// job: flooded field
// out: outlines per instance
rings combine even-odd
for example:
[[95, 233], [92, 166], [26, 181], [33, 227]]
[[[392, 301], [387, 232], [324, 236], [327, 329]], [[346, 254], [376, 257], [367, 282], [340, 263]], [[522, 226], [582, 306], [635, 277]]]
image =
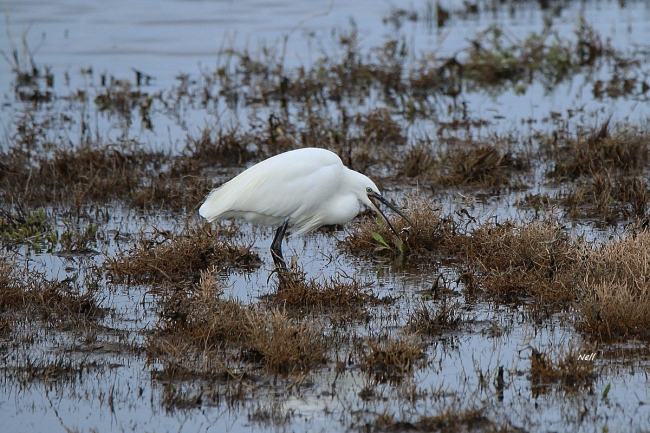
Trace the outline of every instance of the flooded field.
[[[650, 233], [648, 229], [650, 150], [650, 7], [644, 1], [512, 1], [376, 3], [372, 2], [169, 2], [108, 5], [104, 2], [5, 2], [6, 30], [0, 41], [4, 65], [0, 70], [2, 140], [0, 144], [0, 408], [1, 430], [17, 432], [318, 431], [518, 431], [647, 431], [650, 422]], [[208, 224], [196, 212], [208, 192], [256, 162], [302, 146], [326, 148], [338, 154], [348, 167], [368, 175], [413, 223], [391, 219], [401, 239], [368, 209], [345, 227], [327, 227], [302, 237], [289, 237], [282, 246], [291, 268], [289, 276], [276, 272], [269, 249], [275, 230], [234, 220]]]

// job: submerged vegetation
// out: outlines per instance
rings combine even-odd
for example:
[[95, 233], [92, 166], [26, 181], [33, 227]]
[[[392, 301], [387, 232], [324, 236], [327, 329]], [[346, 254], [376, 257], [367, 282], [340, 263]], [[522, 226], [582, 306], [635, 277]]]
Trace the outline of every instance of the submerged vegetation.
[[[564, 414], [562, 427], [601, 422], [611, 408], [599, 406], [608, 396], [603, 381], [626, 374], [619, 367], [647, 361], [622, 354], [608, 367], [589, 356], [650, 343], [650, 234], [648, 227], [650, 140], [646, 126], [549, 112], [533, 129], [493, 132], [494, 118], [483, 118], [470, 103], [472, 95], [523, 95], [537, 85], [548, 93], [577, 77], [588, 82], [594, 99], [646, 100], [648, 55], [641, 48], [620, 52], [581, 17], [572, 36], [560, 33], [549, 18], [541, 30], [519, 40], [497, 25], [477, 34], [464, 49], [444, 59], [434, 52], [415, 54], [404, 37], [367, 50], [356, 27], [335, 31], [336, 47], [309, 64], [289, 69], [281, 51], [266, 47], [259, 56], [233, 48], [222, 51], [214, 71], [205, 70], [195, 79], [183, 74], [173, 88], [155, 89], [140, 71], [134, 82], [83, 72], [92, 85], [62, 95], [53, 87], [53, 72], [30, 59], [29, 67], [12, 60], [15, 75], [12, 119], [0, 150], [0, 370], [10, 392], [41, 382], [53, 393], [92, 374], [147, 372], [151, 398], [171, 413], [224, 406], [235, 415], [248, 411], [248, 423], [265, 428], [285, 428], [302, 416], [296, 407], [312, 405], [351, 430], [517, 431], [538, 429], [538, 420], [503, 413], [504, 404], [523, 412], [564, 405], [565, 396], [584, 395], [580, 419]], [[329, 148], [353, 169], [366, 172], [398, 202], [413, 225], [392, 219], [399, 237], [369, 211], [343, 231], [307, 237], [287, 274], [271, 269], [266, 247], [257, 249], [258, 231], [232, 222], [204, 224], [195, 210], [207, 192], [247, 166], [285, 150], [309, 146]], [[395, 8], [385, 22], [398, 28], [405, 21], [431, 20], [441, 27], [455, 13], [429, 1], [430, 16]], [[518, 345], [512, 360], [498, 352], [507, 344]], [[477, 14], [468, 2], [459, 14]], [[114, 388], [106, 399], [114, 406]]]

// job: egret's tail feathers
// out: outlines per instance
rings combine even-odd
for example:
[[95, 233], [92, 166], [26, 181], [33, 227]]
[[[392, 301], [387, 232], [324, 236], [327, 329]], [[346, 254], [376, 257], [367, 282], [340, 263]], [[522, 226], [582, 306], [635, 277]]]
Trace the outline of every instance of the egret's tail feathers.
[[199, 214], [209, 222], [213, 222], [215, 220], [224, 212], [223, 206], [220, 206], [220, 201], [217, 193], [218, 189], [212, 191], [207, 197], [203, 204], [199, 207]]

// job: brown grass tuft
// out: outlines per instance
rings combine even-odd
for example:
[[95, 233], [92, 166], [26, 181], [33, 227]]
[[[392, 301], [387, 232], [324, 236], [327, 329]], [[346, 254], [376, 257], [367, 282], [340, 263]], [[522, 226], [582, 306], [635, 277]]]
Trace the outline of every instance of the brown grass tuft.
[[399, 146], [406, 143], [406, 138], [405, 133], [401, 125], [394, 120], [389, 109], [385, 108], [379, 108], [358, 118], [357, 121], [363, 131], [362, 135], [366, 144], [374, 148], [387, 146]]
[[223, 287], [219, 284], [215, 283], [214, 276], [216, 269], [211, 272], [204, 272], [200, 285], [187, 288], [180, 288], [173, 286], [163, 287], [161, 292], [158, 331], [158, 335], [169, 341], [177, 339], [192, 347], [210, 350], [232, 343], [244, 341], [246, 320], [245, 321], [246, 307], [236, 299], [222, 299]]
[[437, 183], [445, 186], [460, 185], [474, 185], [484, 187], [493, 187], [510, 185], [513, 173], [524, 170], [525, 165], [521, 159], [515, 157], [510, 153], [502, 150], [503, 145], [482, 144], [478, 147], [474, 147], [474, 143], [464, 143], [457, 139], [456, 143], [450, 144], [446, 155], [442, 156], [441, 164], [446, 167], [436, 178]]
[[219, 230], [213, 231], [211, 224], [187, 228], [185, 233], [173, 233], [158, 231], [153, 236], [141, 238], [138, 245], [133, 249], [108, 260], [106, 265], [108, 273], [118, 282], [137, 283], [159, 281], [177, 282], [181, 280], [198, 281], [201, 275], [199, 271], [214, 267], [238, 267], [243, 268], [259, 266], [260, 260], [258, 256], [250, 252], [250, 246], [245, 246], [234, 243], [228, 238], [224, 239]]
[[85, 324], [101, 319], [106, 314], [106, 310], [101, 307], [100, 291], [96, 281], [86, 281], [83, 288], [79, 287], [71, 280], [48, 280], [44, 274], [36, 271], [20, 270], [16, 268], [14, 263], [5, 257], [0, 257], [0, 313], [6, 313], [23, 316], [25, 318], [37, 315], [44, 321], [60, 325]]
[[412, 372], [414, 364], [425, 356], [423, 351], [427, 345], [418, 336], [411, 334], [404, 334], [398, 337], [386, 336], [376, 339], [367, 339], [366, 343], [367, 345], [366, 350], [363, 354], [360, 364], [362, 370], [373, 377], [380, 383], [388, 382], [395, 382], [399, 381]]
[[400, 158], [398, 162], [399, 166], [399, 173], [408, 177], [426, 177], [431, 173], [436, 164], [435, 156], [430, 143], [422, 143], [409, 147], [404, 156]]
[[473, 271], [478, 278], [481, 289], [490, 295], [515, 299], [529, 296], [545, 304], [560, 304], [573, 301], [576, 297], [573, 288], [578, 249], [558, 221], [550, 219], [523, 224], [518, 224], [508, 221], [502, 223], [488, 222], [472, 231], [470, 240], [462, 245], [462, 254], [468, 262], [468, 269]]
[[42, 143], [31, 135], [38, 136], [44, 126], [25, 119], [25, 136], [16, 141], [12, 147], [0, 153], [2, 163], [0, 173], [0, 196], [18, 202], [37, 203], [40, 207], [47, 203], [71, 203], [78, 209], [81, 205], [99, 201], [118, 200], [132, 201], [139, 206], [164, 205], [178, 210], [191, 207], [200, 202], [210, 188], [210, 182], [202, 173], [206, 168], [237, 164], [250, 160], [255, 155], [246, 148], [251, 138], [235, 130], [214, 132], [207, 127], [198, 138], [188, 137], [186, 147], [180, 155], [173, 157], [160, 151], [146, 149], [143, 145], [134, 141], [107, 143], [86, 141], [78, 146], [61, 145], [56, 147], [51, 143]]
[[568, 194], [560, 200], [568, 208], [567, 213], [573, 217], [584, 217], [601, 218], [612, 224], [622, 219], [626, 220], [635, 217], [642, 217], [646, 215], [649, 201], [648, 183], [644, 176], [630, 176], [623, 174], [612, 175], [608, 170], [602, 173], [594, 173], [591, 179], [576, 188], [572, 188]]
[[[554, 218], [521, 223], [510, 221], [499, 223], [492, 219], [480, 224], [466, 212], [458, 212], [452, 216], [443, 216], [424, 201], [412, 201], [406, 214], [414, 224], [402, 236], [409, 249], [408, 260], [430, 260], [430, 253], [434, 252], [444, 258], [463, 263], [463, 279], [472, 282], [473, 289], [478, 289], [489, 295], [512, 300], [531, 297], [547, 305], [566, 305], [576, 299], [575, 287], [580, 248], [570, 237], [560, 222]], [[399, 248], [388, 228], [379, 226], [372, 220], [366, 219], [343, 242], [346, 248], [361, 253], [388, 251], [399, 252]], [[405, 227], [405, 222], [400, 219], [393, 219], [397, 231]], [[378, 234], [388, 243], [388, 248], [373, 237], [373, 233]]]
[[368, 304], [375, 304], [382, 301], [370, 290], [371, 283], [363, 282], [353, 278], [331, 277], [321, 282], [316, 279], [305, 280], [304, 275], [300, 270], [292, 270], [293, 275], [289, 277], [283, 277], [278, 290], [269, 296], [272, 305], [284, 309], [312, 314], [320, 314], [328, 312], [350, 313], [348, 312], [361, 313], [358, 308]]
[[644, 229], [636, 234], [632, 233], [626, 237], [589, 248], [585, 255], [585, 269], [583, 280], [578, 282], [580, 298], [576, 305], [579, 312], [578, 328], [590, 334], [606, 340], [634, 337], [649, 338], [650, 333], [650, 233]]
[[229, 130], [215, 130], [208, 126], [202, 130], [200, 137], [188, 137], [185, 149], [182, 155], [174, 159], [170, 172], [173, 175], [199, 174], [202, 169], [233, 165], [240, 166], [254, 158], [255, 154], [248, 149], [248, 144], [255, 139], [242, 133], [236, 128]]
[[609, 120], [598, 129], [594, 131], [589, 135], [567, 140], [562, 145], [553, 147], [550, 152], [555, 164], [549, 175], [559, 179], [568, 178], [573, 179], [583, 176], [593, 176], [605, 170], [615, 169], [630, 173], [641, 169], [646, 166], [650, 160], [650, 150], [648, 144], [648, 134], [634, 130], [621, 130], [611, 134], [609, 130]]
[[84, 202], [96, 200], [119, 199], [127, 197], [140, 186], [142, 177], [160, 168], [166, 157], [162, 153], [145, 151], [136, 143], [129, 142], [117, 144], [85, 144], [78, 148], [58, 149], [51, 153], [40, 150], [36, 152], [14, 152], [10, 168], [2, 179], [5, 194], [31, 202], [48, 203], [58, 201], [71, 202], [77, 206]]
[[267, 369], [273, 372], [288, 374], [308, 369], [324, 362], [326, 358], [325, 354], [328, 346], [321, 325], [315, 322], [296, 321], [280, 310], [265, 311], [255, 308], [251, 308], [247, 310], [245, 327], [246, 341], [250, 355], [261, 360]]
[[429, 303], [422, 302], [417, 305], [411, 313], [406, 324], [406, 329], [410, 332], [425, 335], [438, 335], [446, 331], [458, 328], [463, 321], [463, 317], [460, 311], [460, 303], [455, 303], [449, 304], [445, 301], [438, 305], [429, 305]]
[[201, 284], [184, 288], [173, 286], [163, 286], [161, 296], [160, 319], [157, 327], [148, 337], [147, 346], [150, 353], [161, 362], [167, 362], [167, 374], [178, 374], [178, 378], [196, 375], [203, 377], [219, 376], [241, 366], [243, 360], [249, 368], [261, 365], [267, 372], [289, 374], [309, 369], [325, 361], [329, 343], [320, 324], [316, 322], [296, 319], [276, 308], [269, 310], [261, 306], [247, 305], [238, 300], [222, 298], [222, 287], [212, 282], [216, 269], [211, 272], [204, 272]]
[[530, 365], [530, 374], [529, 379], [533, 386], [533, 392], [536, 394], [544, 393], [551, 389], [551, 385], [558, 384], [566, 388], [575, 389], [585, 387], [590, 387], [596, 377], [593, 361], [580, 359], [580, 355], [588, 355], [585, 353], [581, 353], [575, 346], [571, 345], [566, 351], [558, 354], [555, 359], [547, 354], [540, 352], [535, 348], [531, 348]]
[[413, 421], [397, 421], [394, 416], [389, 414], [381, 414], [372, 424], [372, 431], [389, 432], [404, 432], [408, 431], [425, 432], [438, 432], [442, 433], [451, 432], [482, 432], [503, 431], [495, 422], [486, 417], [483, 409], [473, 409], [461, 410], [449, 409], [435, 416], [422, 416]]

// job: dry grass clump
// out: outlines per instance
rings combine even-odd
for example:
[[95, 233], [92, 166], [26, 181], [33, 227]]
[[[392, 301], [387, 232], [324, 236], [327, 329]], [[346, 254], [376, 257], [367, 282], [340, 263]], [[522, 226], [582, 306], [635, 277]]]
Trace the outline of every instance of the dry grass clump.
[[373, 148], [389, 146], [400, 146], [406, 143], [406, 138], [404, 129], [393, 117], [390, 110], [386, 108], [379, 108], [364, 115], [357, 118], [357, 122], [362, 131], [362, 136], [365, 143]]
[[441, 156], [441, 164], [444, 168], [436, 177], [436, 182], [444, 186], [461, 185], [473, 185], [483, 187], [496, 187], [510, 184], [513, 173], [524, 170], [525, 166], [524, 162], [510, 153], [504, 151], [500, 145], [482, 144], [478, 147], [471, 147], [457, 139], [455, 144], [450, 144], [446, 153]]
[[[200, 284], [184, 288], [173, 286], [163, 286], [159, 292], [160, 311], [159, 316], [158, 337], [164, 336], [167, 342], [179, 339], [191, 346], [208, 348], [216, 348], [228, 343], [244, 341], [245, 331], [246, 307], [240, 302], [233, 299], [222, 299], [223, 287], [215, 278], [220, 268], [213, 268], [201, 272]], [[156, 342], [152, 339], [151, 344]]]
[[142, 184], [137, 188], [131, 192], [130, 197], [133, 203], [144, 208], [148, 208], [165, 206], [175, 211], [190, 211], [203, 201], [205, 197], [211, 189], [212, 185], [208, 178], [195, 174], [179, 175], [173, 174], [169, 171], [161, 171], [157, 173], [149, 173], [146, 178], [142, 178]]
[[424, 335], [438, 335], [444, 332], [458, 328], [464, 319], [460, 311], [460, 303], [448, 303], [445, 301], [438, 305], [430, 305], [424, 302], [418, 304], [411, 313], [406, 324], [406, 328], [409, 332]]
[[642, 176], [628, 176], [624, 174], [618, 174], [612, 177], [611, 172], [607, 171], [603, 173], [595, 173], [591, 179], [575, 188], [571, 189], [560, 201], [568, 208], [567, 213], [573, 217], [594, 217], [601, 218], [610, 223], [614, 223], [622, 219], [626, 220], [634, 217], [641, 218], [646, 215], [650, 196], [647, 180]]
[[269, 296], [272, 305], [280, 308], [309, 314], [331, 312], [347, 313], [351, 312], [362, 313], [359, 308], [367, 304], [376, 304], [382, 301], [370, 290], [371, 283], [360, 281], [354, 278], [330, 277], [321, 282], [314, 278], [306, 280], [301, 272], [296, 270], [291, 270], [292, 276], [282, 278], [279, 288], [276, 292]]
[[529, 379], [533, 386], [533, 393], [538, 394], [543, 393], [551, 389], [551, 385], [558, 384], [566, 388], [573, 388], [590, 387], [596, 377], [593, 360], [587, 359], [580, 359], [580, 356], [587, 357], [591, 354], [584, 353], [580, 353], [576, 347], [570, 345], [566, 352], [560, 353], [555, 360], [547, 354], [540, 352], [535, 348], [531, 348], [530, 365], [530, 372]]
[[6, 256], [1, 256], [0, 261], [0, 313], [5, 313], [26, 319], [35, 315], [42, 320], [52, 324], [66, 325], [75, 324], [85, 324], [103, 318], [107, 311], [101, 307], [100, 290], [95, 281], [87, 281], [83, 289], [77, 286], [70, 280], [48, 280], [45, 275], [36, 271], [22, 270], [18, 269], [13, 261], [9, 260]]
[[431, 173], [436, 164], [436, 159], [430, 143], [421, 143], [408, 148], [404, 156], [399, 159], [399, 174], [414, 178], [415, 177], [425, 177]]
[[122, 143], [120, 144], [86, 144], [78, 148], [56, 149], [52, 154], [37, 152], [21, 161], [15, 161], [10, 175], [4, 177], [3, 182], [11, 196], [20, 197], [28, 201], [36, 201], [48, 203], [55, 201], [71, 201], [77, 205], [82, 202], [129, 197], [132, 191], [139, 187], [144, 176], [160, 168], [165, 158], [161, 153], [142, 150], [134, 143]]
[[49, 203], [71, 203], [78, 208], [83, 204], [116, 199], [133, 202], [144, 207], [161, 204], [177, 209], [191, 207], [198, 203], [210, 189], [209, 180], [201, 175], [202, 170], [209, 167], [239, 164], [250, 159], [253, 155], [247, 149], [250, 138], [235, 130], [215, 132], [208, 128], [204, 130], [199, 138], [188, 137], [186, 147], [180, 155], [173, 157], [162, 152], [148, 149], [134, 141], [107, 143], [85, 141], [79, 145], [51, 143], [38, 138], [49, 125], [43, 125], [27, 115], [18, 127], [22, 134], [16, 136], [7, 150], [0, 151], [0, 196], [10, 201], [36, 203], [40, 206]]
[[580, 298], [576, 305], [579, 314], [577, 326], [585, 332], [604, 340], [636, 337], [646, 338], [650, 336], [650, 233], [644, 229], [636, 233], [631, 232], [628, 236], [599, 245], [595, 244], [586, 251], [584, 261], [585, 269], [582, 275], [582, 281], [577, 282]]
[[[38, 288], [35, 287], [30, 290], [31, 301], [28, 297], [27, 302], [36, 303], [43, 319], [53, 322], [68, 323], [79, 321], [83, 323], [104, 317], [106, 310], [100, 306], [101, 302], [98, 298], [99, 294], [94, 290], [83, 292], [68, 283], [61, 281], [54, 281]], [[31, 305], [24, 303], [23, 308], [31, 309]], [[35, 292], [40, 289], [40, 293]]]
[[574, 179], [583, 176], [591, 177], [606, 170], [619, 170], [628, 174], [646, 167], [650, 159], [650, 139], [647, 133], [632, 129], [623, 129], [611, 134], [609, 130], [609, 120], [599, 128], [588, 135], [566, 140], [564, 144], [555, 146], [549, 151], [554, 162], [554, 166], [549, 175], [560, 180], [565, 178]]
[[414, 364], [425, 357], [423, 351], [427, 345], [418, 336], [413, 334], [403, 334], [400, 336], [385, 336], [375, 339], [368, 338], [366, 342], [366, 348], [359, 363], [362, 370], [373, 377], [380, 383], [389, 382], [398, 382], [413, 371]]
[[325, 355], [329, 344], [322, 327], [318, 322], [295, 319], [278, 308], [267, 309], [261, 306], [247, 305], [238, 300], [222, 298], [222, 288], [214, 279], [217, 268], [203, 272], [199, 285], [182, 288], [170, 285], [162, 287], [159, 324], [148, 337], [147, 348], [157, 361], [167, 365], [166, 372], [179, 378], [195, 375], [212, 377], [230, 373], [233, 368], [257, 368], [260, 364], [267, 372], [289, 374], [311, 368], [327, 359]]
[[650, 296], [646, 287], [641, 291], [622, 282], [610, 281], [609, 282], [593, 283], [589, 282], [589, 291], [578, 305], [579, 312], [578, 327], [585, 332], [606, 341], [619, 339], [636, 338], [647, 339], [650, 335]]
[[202, 130], [199, 137], [188, 136], [185, 148], [180, 156], [173, 159], [169, 172], [173, 176], [178, 176], [201, 173], [202, 169], [226, 166], [240, 166], [255, 157], [255, 153], [248, 149], [250, 143], [255, 139], [236, 128], [228, 130], [220, 129], [216, 130], [209, 125]]
[[328, 345], [322, 326], [318, 322], [296, 321], [284, 312], [277, 310], [266, 311], [255, 308], [247, 309], [245, 329], [248, 352], [247, 356], [261, 360], [267, 369], [271, 371], [286, 374], [304, 370], [325, 362]]
[[483, 409], [472, 409], [462, 410], [448, 409], [438, 415], [432, 416], [420, 416], [417, 420], [411, 421], [398, 421], [393, 414], [383, 414], [379, 415], [372, 425], [372, 431], [385, 432], [405, 432], [409, 431], [424, 432], [457, 433], [455, 432], [487, 432], [510, 431], [507, 429], [499, 428], [498, 424], [486, 417]]
[[[558, 220], [549, 219], [522, 224], [509, 221], [498, 223], [492, 220], [478, 225], [467, 213], [460, 212], [453, 216], [442, 216], [439, 211], [433, 210], [427, 202], [412, 202], [406, 213], [413, 223], [407, 233], [402, 231], [402, 237], [408, 248], [409, 260], [425, 259], [431, 251], [441, 256], [465, 263], [463, 272], [470, 276], [475, 286], [492, 296], [514, 299], [529, 297], [553, 304], [565, 304], [575, 299], [576, 270], [580, 250], [570, 238]], [[389, 251], [400, 252], [400, 246], [388, 228], [379, 226], [374, 221], [366, 219], [342, 243], [353, 252], [372, 252]], [[392, 221], [398, 231], [405, 227], [405, 222], [398, 218]], [[385, 241], [385, 246], [378, 240], [377, 234]]]
[[216, 285], [203, 288], [178, 288], [170, 285], [162, 288], [159, 301], [160, 309], [158, 325], [146, 337], [146, 348], [152, 362], [161, 364], [163, 368], [157, 371], [155, 377], [160, 381], [183, 380], [200, 378], [207, 379], [218, 379], [228, 375], [230, 370], [227, 364], [233, 356], [224, 352], [227, 347], [240, 345], [245, 340], [246, 307], [237, 300], [221, 298], [222, 288]]
[[468, 269], [474, 272], [480, 288], [488, 294], [508, 298], [532, 297], [544, 303], [557, 304], [573, 301], [576, 295], [573, 289], [579, 250], [558, 221], [550, 219], [522, 224], [518, 224], [508, 221], [502, 223], [490, 222], [483, 224], [471, 232], [471, 237], [461, 246], [462, 255], [468, 264]]
[[260, 261], [258, 256], [250, 252], [250, 247], [234, 243], [231, 238], [225, 238], [218, 232], [213, 232], [210, 225], [186, 228], [185, 233], [173, 233], [157, 231], [152, 237], [142, 237], [136, 246], [131, 250], [123, 252], [116, 257], [107, 259], [106, 267], [108, 272], [116, 282], [137, 283], [144, 283], [156, 281], [164, 281], [177, 282], [181, 280], [199, 281], [200, 271], [216, 266], [221, 267], [235, 267], [244, 268], [258, 266]]

